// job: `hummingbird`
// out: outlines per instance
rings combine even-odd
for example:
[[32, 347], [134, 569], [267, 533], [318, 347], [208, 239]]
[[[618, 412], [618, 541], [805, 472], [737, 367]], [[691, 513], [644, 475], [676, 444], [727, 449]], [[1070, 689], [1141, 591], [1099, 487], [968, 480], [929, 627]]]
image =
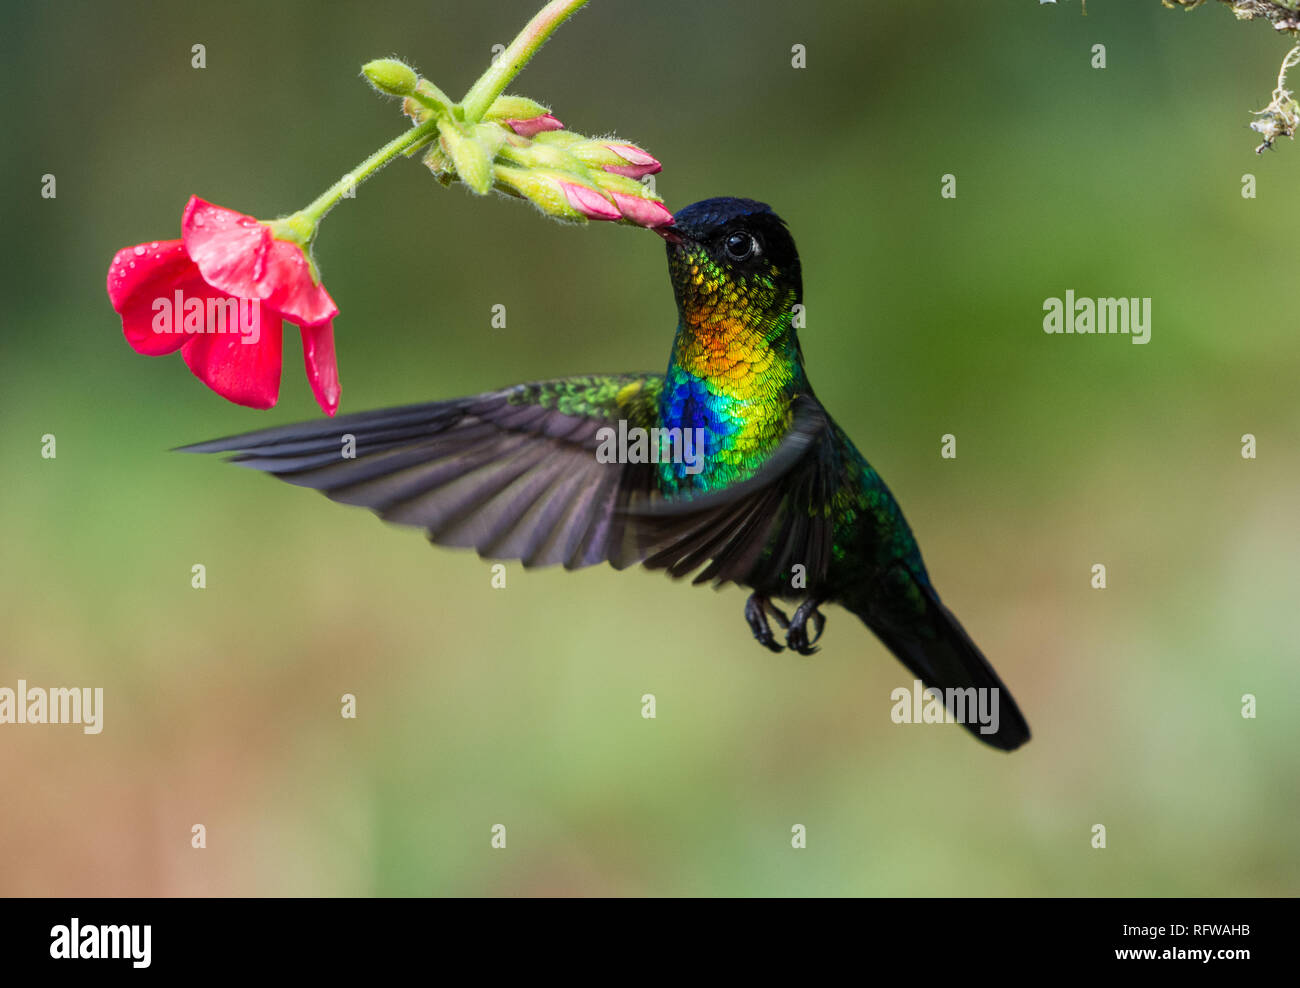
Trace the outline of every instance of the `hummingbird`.
[[911, 530], [888, 487], [813, 393], [796, 329], [803, 299], [800, 259], [787, 225], [766, 203], [726, 196], [697, 202], [675, 213], [673, 224], [660, 227], [679, 318], [666, 372], [585, 375], [528, 383], [461, 398], [391, 408], [272, 428], [183, 447], [184, 452], [233, 454], [231, 462], [372, 510], [389, 522], [422, 528], [434, 544], [475, 549], [483, 558], [573, 569], [608, 562], [617, 570], [636, 564], [721, 587], [732, 583], [750, 591], [743, 614], [754, 639], [772, 652], [784, 649], [770, 623], [775, 620], [792, 652], [812, 655], [826, 627], [822, 607], [834, 603], [856, 615], [919, 681], [942, 694], [950, 714], [960, 694], [968, 709], [977, 696], [993, 698], [996, 725], [956, 716], [980, 742], [1013, 751], [1031, 737], [1025, 718], [993, 668], [934, 589]]

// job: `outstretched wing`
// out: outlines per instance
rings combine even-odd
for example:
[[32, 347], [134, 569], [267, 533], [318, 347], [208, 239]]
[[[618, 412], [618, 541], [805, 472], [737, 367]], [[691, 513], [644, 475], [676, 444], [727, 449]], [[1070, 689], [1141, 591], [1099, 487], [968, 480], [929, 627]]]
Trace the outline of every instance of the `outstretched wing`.
[[607, 560], [620, 569], [642, 558], [620, 510], [636, 492], [648, 492], [654, 480], [646, 465], [600, 462], [595, 454], [600, 429], [626, 419], [629, 425], [651, 426], [661, 378], [654, 375], [600, 375], [533, 383], [458, 399], [365, 412], [264, 430], [181, 448], [187, 452], [233, 452], [232, 462], [272, 474], [290, 483], [319, 490], [335, 501], [369, 507], [386, 520], [426, 529], [431, 542], [476, 549], [486, 558], [521, 559], [528, 566], [584, 567]]
[[603, 428], [653, 428], [662, 378], [656, 375], [599, 375], [532, 383], [459, 399], [387, 409], [274, 428], [183, 447], [183, 452], [234, 453], [231, 461], [322, 492], [335, 501], [369, 507], [388, 521], [424, 528], [433, 543], [473, 548], [486, 558], [519, 559], [527, 566], [563, 565], [573, 569], [606, 561], [620, 569], [641, 561], [679, 576], [710, 562], [698, 579], [747, 583], [799, 561], [808, 566], [810, 586], [829, 558], [829, 523], [825, 521], [831, 447], [825, 414], [812, 398], [797, 400], [786, 437], [754, 476], [726, 491], [668, 501], [658, 492], [653, 464], [603, 462], [596, 454]]

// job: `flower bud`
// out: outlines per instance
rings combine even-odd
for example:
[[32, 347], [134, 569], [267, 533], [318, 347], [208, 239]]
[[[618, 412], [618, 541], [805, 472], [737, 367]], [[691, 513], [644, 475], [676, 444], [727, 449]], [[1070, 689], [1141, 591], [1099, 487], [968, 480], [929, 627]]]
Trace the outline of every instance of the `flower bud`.
[[672, 213], [659, 201], [642, 197], [618, 193], [611, 194], [623, 218], [629, 222], [642, 227], [653, 229], [669, 225], [675, 221]]
[[441, 138], [441, 148], [450, 159], [457, 176], [476, 194], [483, 195], [491, 189], [493, 182], [492, 161], [493, 153], [471, 134], [465, 133], [455, 121], [445, 117], [438, 120], [438, 128]]
[[588, 140], [585, 136], [568, 130], [557, 130], [537, 134], [534, 139], [536, 143], [568, 148]]
[[574, 172], [592, 182], [585, 165], [562, 148], [525, 140], [513, 141], [507, 140], [500, 149], [501, 157], [511, 163], [530, 168], [548, 168], [560, 171]]
[[620, 174], [596, 171], [592, 173], [596, 185], [610, 196], [619, 210], [622, 218], [633, 224], [649, 228], [655, 228], [671, 224], [674, 218], [657, 196], [653, 195], [639, 182]]
[[581, 184], [577, 176], [549, 169], [536, 168], [524, 169], [498, 164], [494, 170], [497, 181], [508, 191], [527, 198], [548, 215], [581, 222], [587, 219], [608, 220], [619, 220], [623, 214], [605, 194], [594, 188]]
[[605, 139], [585, 139], [567, 146], [568, 151], [587, 165], [637, 180], [647, 174], [653, 174], [662, 170], [662, 164], [647, 152], [640, 148], [627, 142]]
[[563, 123], [556, 118], [548, 114], [525, 119], [505, 119], [500, 122], [511, 129], [514, 133], [523, 137], [532, 137], [541, 132], [559, 130], [563, 129]]
[[509, 119], [527, 119], [538, 116], [549, 115], [549, 108], [527, 97], [508, 95], [501, 95], [493, 102], [483, 117], [484, 122], [499, 122]]
[[411, 67], [400, 61], [393, 59], [378, 59], [368, 63], [362, 67], [362, 71], [372, 86], [381, 93], [396, 96], [408, 96], [416, 90], [419, 76]]
[[563, 129], [563, 124], [549, 112], [549, 108], [527, 97], [507, 95], [497, 97], [483, 117], [483, 121], [498, 123], [509, 128], [516, 134], [523, 137], [531, 137], [540, 132]]

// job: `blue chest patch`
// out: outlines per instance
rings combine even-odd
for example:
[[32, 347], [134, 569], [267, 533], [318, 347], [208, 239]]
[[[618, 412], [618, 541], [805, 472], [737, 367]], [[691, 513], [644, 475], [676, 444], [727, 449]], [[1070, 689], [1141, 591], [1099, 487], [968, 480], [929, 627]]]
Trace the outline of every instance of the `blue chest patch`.
[[674, 367], [670, 367], [660, 399], [659, 410], [662, 428], [692, 430], [692, 435], [699, 438], [703, 461], [698, 470], [693, 472], [684, 462], [661, 462], [658, 466], [661, 485], [666, 492], [675, 492], [683, 489], [708, 490], [713, 488], [716, 481], [730, 479], [718, 475], [718, 454], [730, 448], [732, 438], [744, 427], [739, 414], [739, 403], [732, 399], [712, 393], [703, 380]]

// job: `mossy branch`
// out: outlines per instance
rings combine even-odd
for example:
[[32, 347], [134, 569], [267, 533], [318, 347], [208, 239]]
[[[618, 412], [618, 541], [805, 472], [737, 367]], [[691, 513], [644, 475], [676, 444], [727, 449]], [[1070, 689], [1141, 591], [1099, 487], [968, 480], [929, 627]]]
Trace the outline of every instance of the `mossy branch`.
[[[1293, 0], [1286, 2], [1282, 0], [1218, 0], [1218, 2], [1228, 6], [1238, 19], [1247, 20], [1262, 18], [1271, 22], [1277, 30], [1285, 30], [1294, 31], [1300, 28], [1297, 10], [1300, 4]], [[1191, 9], [1201, 6], [1206, 0], [1161, 0], [1164, 6]]]
[[[1271, 148], [1280, 137], [1294, 138], [1296, 131], [1300, 126], [1300, 105], [1286, 85], [1288, 71], [1300, 62], [1300, 44], [1295, 44], [1282, 61], [1270, 102], [1265, 108], [1253, 114], [1260, 119], [1251, 122], [1250, 127], [1264, 137], [1255, 151], [1259, 153]], [[1300, 29], [1300, 0], [1217, 0], [1226, 5], [1239, 20], [1265, 19], [1270, 22], [1276, 31], [1288, 33], [1294, 41]], [[1163, 6], [1188, 10], [1201, 6], [1208, 0], [1161, 0]]]

